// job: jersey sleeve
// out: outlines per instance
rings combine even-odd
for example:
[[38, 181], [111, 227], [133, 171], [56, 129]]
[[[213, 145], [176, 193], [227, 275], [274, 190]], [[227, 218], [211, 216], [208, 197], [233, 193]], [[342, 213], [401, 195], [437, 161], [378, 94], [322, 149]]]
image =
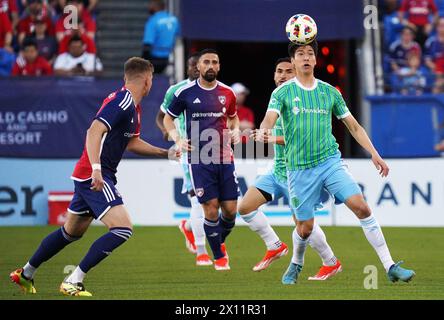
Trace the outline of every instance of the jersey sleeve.
[[132, 99], [125, 99], [126, 95], [123, 99], [115, 99], [110, 102], [103, 107], [99, 111], [94, 119], [102, 122], [108, 129], [109, 132], [112, 128], [125, 118], [127, 118], [128, 108], [132, 103]]
[[282, 99], [279, 94], [279, 92], [278, 90], [274, 90], [272, 94], [268, 105], [267, 112], [274, 112], [278, 114], [280, 117], [283, 106], [283, 102]]
[[236, 97], [234, 93], [232, 93], [230, 98], [228, 102], [229, 104], [227, 110], [227, 114], [229, 118], [232, 118], [236, 116], [237, 115], [236, 102]]
[[351, 114], [341, 94], [336, 88], [332, 87], [331, 90], [333, 95], [334, 101], [333, 109], [333, 113], [338, 119], [342, 119], [345, 118]]
[[186, 103], [182, 100], [180, 96], [176, 93], [173, 97], [173, 99], [168, 108], [167, 111], [168, 114], [175, 118], [177, 118], [184, 112], [186, 107]]
[[174, 97], [174, 87], [170, 87], [167, 91], [165, 95], [164, 99], [161, 105], [160, 106], [160, 110], [164, 113], [166, 114], [168, 109], [172, 102]]

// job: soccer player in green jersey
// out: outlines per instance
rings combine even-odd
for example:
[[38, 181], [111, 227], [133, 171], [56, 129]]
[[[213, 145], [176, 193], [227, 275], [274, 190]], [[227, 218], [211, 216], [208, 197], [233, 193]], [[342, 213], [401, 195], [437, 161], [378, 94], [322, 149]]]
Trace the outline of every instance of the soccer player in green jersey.
[[[181, 221], [179, 227], [185, 238], [186, 246], [191, 253], [196, 254], [196, 265], [201, 266], [212, 265], [212, 261], [206, 249], [205, 233], [203, 223], [204, 215], [203, 210], [196, 197], [192, 184], [188, 165], [187, 164], [187, 153], [183, 151], [181, 160], [183, 172], [183, 180], [182, 193], [186, 193], [189, 195], [191, 204], [190, 219]], [[199, 53], [195, 53], [190, 55], [187, 61], [187, 72], [188, 78], [170, 87], [167, 91], [156, 118], [156, 124], [162, 132], [165, 139], [168, 139], [168, 134], [163, 124], [163, 120], [168, 108], [172, 101], [176, 91], [191, 82], [199, 78], [199, 72], [197, 68], [197, 63], [199, 59]], [[175, 120], [180, 135], [185, 137], [185, 118], [183, 113]]]
[[[282, 256], [286, 255], [288, 251], [287, 245], [281, 241], [271, 226], [268, 220], [259, 207], [272, 200], [285, 196], [289, 199], [286, 171], [284, 152], [284, 140], [282, 127], [279, 118], [271, 135], [266, 135], [261, 142], [274, 144], [274, 165], [270, 172], [257, 178], [253, 186], [249, 188], [239, 205], [239, 213], [248, 226], [262, 238], [267, 247], [267, 251], [262, 260], [253, 267], [253, 271], [260, 271], [265, 269], [274, 261]], [[310, 246], [319, 254], [323, 262], [323, 265], [315, 276], [309, 278], [309, 280], [326, 280], [342, 270], [341, 264], [326, 241], [326, 237], [323, 231], [318, 224], [314, 224], [313, 231], [309, 241]], [[275, 65], [274, 80], [277, 88], [278, 87], [296, 75], [294, 67], [291, 62], [290, 58], [279, 58]]]
[[358, 185], [349, 172], [342, 160], [335, 138], [332, 133], [332, 113], [343, 122], [357, 142], [371, 154], [371, 159], [382, 177], [386, 177], [390, 169], [377, 152], [365, 131], [350, 113], [340, 92], [332, 86], [314, 77], [314, 68], [316, 64], [317, 44], [316, 40], [307, 45], [289, 44], [289, 54], [297, 73], [296, 77], [279, 86], [272, 94], [266, 115], [261, 125], [261, 134], [273, 128], [279, 117], [283, 126], [285, 142], [285, 157], [290, 198], [290, 206], [297, 220], [297, 226], [293, 233], [293, 256], [289, 266], [282, 278], [282, 284], [294, 284], [302, 270], [306, 246], [313, 229], [315, 208], [324, 187], [339, 200], [347, 205], [355, 214], [359, 220], [367, 239], [378, 255], [386, 271], [390, 281], [410, 281], [415, 275], [414, 271], [400, 267], [401, 262], [394, 263], [379, 224], [367, 204]]

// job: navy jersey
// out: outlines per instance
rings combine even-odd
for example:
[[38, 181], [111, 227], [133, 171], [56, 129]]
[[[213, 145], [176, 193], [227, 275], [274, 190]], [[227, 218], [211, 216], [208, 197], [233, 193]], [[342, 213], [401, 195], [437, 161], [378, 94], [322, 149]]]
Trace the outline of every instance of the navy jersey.
[[186, 138], [191, 140], [191, 144], [195, 149], [187, 154], [189, 163], [199, 163], [203, 162], [208, 163], [231, 163], [233, 159], [229, 132], [227, 126], [227, 117], [231, 118], [236, 116], [236, 96], [232, 89], [228, 86], [218, 81], [216, 85], [213, 89], [208, 89], [201, 87], [197, 79], [177, 90], [173, 99], [167, 111], [172, 117], [178, 118], [183, 112], [185, 116], [186, 132]]
[[[117, 167], [129, 142], [132, 137], [140, 135], [140, 105], [135, 105], [130, 91], [124, 88], [111, 94], [104, 100], [102, 105], [94, 119], [102, 122], [108, 128], [108, 132], [103, 135], [100, 154], [100, 160], [102, 168], [102, 174], [108, 176], [116, 182], [115, 174], [117, 171]], [[81, 158], [77, 163], [71, 179], [78, 181], [85, 181], [91, 178], [92, 170], [85, 145]]]

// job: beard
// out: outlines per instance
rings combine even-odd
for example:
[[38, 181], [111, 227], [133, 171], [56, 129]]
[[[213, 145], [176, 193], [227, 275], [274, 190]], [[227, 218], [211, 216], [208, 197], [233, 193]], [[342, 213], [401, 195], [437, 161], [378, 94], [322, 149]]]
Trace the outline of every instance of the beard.
[[210, 71], [211, 70], [207, 71], [203, 76], [202, 74], [203, 79], [207, 81], [208, 82], [212, 82], [216, 79], [217, 75], [217, 72], [216, 72], [212, 70]]

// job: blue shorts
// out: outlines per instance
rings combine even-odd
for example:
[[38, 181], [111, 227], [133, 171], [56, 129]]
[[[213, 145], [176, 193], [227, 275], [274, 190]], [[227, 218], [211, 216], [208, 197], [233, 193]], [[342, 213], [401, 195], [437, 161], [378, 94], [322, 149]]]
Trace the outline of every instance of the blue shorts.
[[272, 172], [264, 175], [258, 176], [255, 182], [254, 186], [258, 189], [264, 191], [272, 196], [273, 200], [278, 199], [285, 196], [289, 198], [288, 190], [288, 186], [286, 181], [282, 181], [275, 176]]
[[[287, 182], [282, 181], [282, 179], [278, 179], [272, 172], [268, 173], [268, 174], [257, 177], [254, 186], [258, 189], [262, 190], [271, 195], [273, 200], [279, 199], [284, 196], [289, 200], [289, 191], [288, 193], [289, 188]], [[323, 203], [327, 202], [330, 198], [330, 194], [323, 187], [320, 198], [315, 206], [316, 209], [319, 209], [323, 207]], [[340, 204], [339, 200], [336, 204]]]
[[357, 194], [362, 194], [361, 189], [349, 172], [346, 165], [340, 157], [340, 152], [332, 156], [316, 167], [302, 170], [287, 171], [290, 200], [290, 206], [297, 219], [301, 221], [305, 221], [313, 218], [317, 203], [318, 203], [324, 188], [340, 202], [344, 202], [350, 197]]
[[190, 169], [191, 179], [193, 184], [193, 188], [199, 202], [201, 204], [213, 199], [217, 199], [220, 201], [224, 201], [237, 200], [240, 193], [234, 163], [229, 164], [193, 164], [189, 165]]
[[74, 181], [75, 191], [73, 198], [68, 208], [68, 212], [75, 214], [92, 216], [96, 219], [100, 220], [112, 207], [123, 204], [123, 201], [112, 180], [104, 176], [104, 189], [100, 192], [91, 190], [91, 179], [82, 182]]

